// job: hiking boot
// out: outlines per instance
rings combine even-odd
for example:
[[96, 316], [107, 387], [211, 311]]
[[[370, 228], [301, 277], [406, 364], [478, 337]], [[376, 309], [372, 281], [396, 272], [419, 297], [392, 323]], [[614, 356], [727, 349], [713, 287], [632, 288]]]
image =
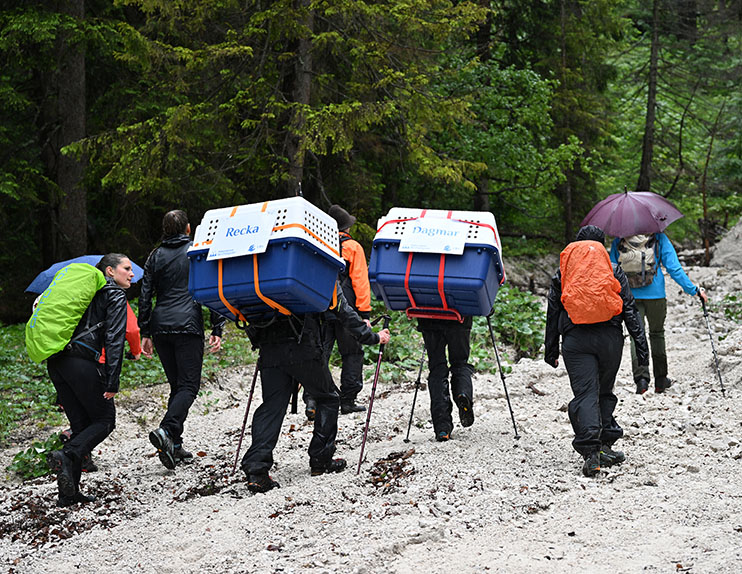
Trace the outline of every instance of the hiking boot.
[[252, 474], [248, 475], [248, 481], [247, 486], [249, 491], [255, 493], [265, 493], [274, 488], [280, 488], [280, 484], [272, 479], [267, 473], [263, 474]]
[[648, 380], [643, 378], [642, 378], [635, 381], [636, 385], [636, 394], [643, 394], [648, 391], [649, 384]]
[[89, 453], [84, 456], [82, 460], [81, 467], [82, 472], [96, 472], [99, 470], [97, 466], [93, 460], [91, 454]]
[[609, 467], [615, 464], [619, 464], [625, 461], [625, 455], [622, 451], [618, 451], [614, 450], [608, 445], [602, 445], [599, 455], [600, 463], [605, 466]]
[[467, 396], [462, 394], [456, 397], [455, 401], [459, 410], [459, 416], [462, 427], [468, 427], [472, 425], [474, 421], [474, 416], [471, 399]]
[[655, 393], [662, 393], [671, 387], [674, 381], [672, 379], [665, 377], [664, 380], [658, 381], [657, 379], [655, 382]]
[[592, 477], [598, 474], [601, 469], [601, 462], [600, 451], [595, 451], [584, 457], [584, 463], [582, 469], [583, 474], [587, 477]]
[[47, 463], [50, 469], [57, 474], [57, 483], [60, 496], [64, 496], [70, 498], [74, 497], [78, 492], [75, 480], [72, 466], [73, 462], [62, 450], [50, 452], [47, 456]]
[[175, 445], [174, 448], [174, 459], [176, 463], [187, 462], [191, 462], [193, 458], [193, 454], [182, 447], [182, 445]]
[[63, 444], [67, 442], [71, 439], [72, 433], [71, 429], [66, 429], [60, 433], [60, 440]]
[[316, 413], [316, 402], [312, 399], [307, 398], [305, 406], [305, 415], [309, 421], [314, 421]]
[[359, 412], [366, 412], [366, 407], [362, 405], [357, 404], [354, 400], [347, 402], [341, 402], [340, 406], [340, 410], [341, 414], [349, 414]]
[[96, 496], [89, 496], [85, 495], [78, 491], [75, 495], [71, 497], [60, 494], [56, 504], [57, 507], [66, 507], [71, 506], [78, 503], [90, 503], [96, 500]]
[[328, 473], [335, 473], [342, 472], [347, 466], [346, 459], [338, 458], [325, 463], [314, 463], [310, 462], [311, 476], [317, 476]]
[[451, 437], [451, 431], [440, 431], [436, 433], [436, 441], [440, 442], [444, 442], [449, 440]]
[[152, 444], [158, 451], [158, 456], [160, 461], [167, 469], [172, 470], [175, 468], [174, 445], [172, 440], [164, 429], [159, 428], [149, 433], [149, 439]]

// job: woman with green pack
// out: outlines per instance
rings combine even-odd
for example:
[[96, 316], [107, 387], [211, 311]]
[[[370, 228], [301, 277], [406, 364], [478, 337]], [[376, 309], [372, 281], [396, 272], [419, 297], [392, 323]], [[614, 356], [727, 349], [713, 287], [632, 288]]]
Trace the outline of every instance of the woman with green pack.
[[[106, 283], [95, 295], [76, 328], [69, 344], [61, 351], [48, 358], [47, 369], [69, 422], [72, 433], [62, 450], [50, 453], [47, 460], [50, 467], [57, 475], [58, 495], [57, 506], [63, 507], [82, 502], [92, 502], [96, 497], [83, 495], [79, 488], [82, 460], [113, 431], [115, 424], [115, 408], [113, 398], [118, 391], [126, 330], [127, 313], [125, 289], [129, 288], [134, 275], [130, 261], [125, 255], [113, 253], [104, 256], [96, 267], [105, 275]], [[97, 363], [104, 346], [106, 350], [104, 364]]]

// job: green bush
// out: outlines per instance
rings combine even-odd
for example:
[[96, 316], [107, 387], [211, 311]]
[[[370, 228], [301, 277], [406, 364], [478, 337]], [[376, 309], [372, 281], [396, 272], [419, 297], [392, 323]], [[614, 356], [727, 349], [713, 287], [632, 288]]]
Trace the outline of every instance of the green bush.
[[15, 472], [24, 479], [28, 479], [46, 475], [50, 473], [46, 458], [48, 453], [59, 450], [62, 446], [59, 433], [54, 432], [45, 442], [33, 442], [31, 446], [27, 450], [17, 453], [13, 458], [13, 462], [8, 466], [8, 470]]

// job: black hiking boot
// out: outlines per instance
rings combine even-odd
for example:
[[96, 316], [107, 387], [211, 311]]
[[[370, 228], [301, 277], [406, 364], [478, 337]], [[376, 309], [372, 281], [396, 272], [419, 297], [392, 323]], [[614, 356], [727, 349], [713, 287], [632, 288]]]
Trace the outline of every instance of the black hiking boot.
[[584, 463], [582, 469], [583, 474], [587, 477], [592, 477], [598, 474], [601, 469], [601, 459], [599, 451], [595, 451], [584, 457]]
[[602, 445], [599, 455], [600, 463], [605, 466], [610, 467], [610, 466], [624, 462], [626, 458], [624, 453], [621, 451], [613, 450], [610, 446], [606, 445]]
[[472, 426], [474, 419], [474, 415], [472, 405], [472, 400], [468, 396], [461, 394], [456, 397], [455, 401], [458, 407], [460, 422], [463, 427], [467, 427]]
[[357, 404], [354, 400], [349, 401], [341, 402], [340, 406], [340, 410], [341, 414], [350, 414], [358, 412], [366, 412], [366, 407], [362, 405]]
[[274, 488], [280, 488], [280, 484], [272, 479], [267, 473], [262, 474], [249, 474], [247, 486], [249, 491], [255, 493], [265, 493]]
[[311, 476], [317, 476], [328, 473], [338, 473], [343, 471], [347, 466], [346, 459], [338, 458], [325, 463], [310, 462]]
[[182, 462], [187, 463], [192, 462], [193, 458], [193, 454], [182, 447], [182, 445], [174, 446], [174, 452], [173, 452], [175, 463], [180, 463]]
[[71, 497], [60, 494], [59, 495], [56, 505], [58, 507], [66, 507], [71, 506], [78, 503], [90, 503], [96, 500], [96, 496], [89, 496], [85, 495], [78, 491], [75, 495]]
[[649, 383], [647, 379], [646, 379], [642, 378], [635, 381], [636, 385], [636, 394], [643, 394], [648, 391]]
[[314, 421], [316, 414], [316, 403], [312, 398], [307, 398], [305, 405], [305, 415], [309, 421]]
[[47, 456], [47, 463], [52, 472], [57, 473], [57, 483], [60, 496], [71, 498], [75, 496], [78, 491], [72, 466], [73, 462], [62, 450], [50, 452]]
[[97, 472], [99, 469], [96, 464], [93, 460], [91, 454], [89, 453], [83, 457], [82, 462], [81, 468], [82, 472]]
[[172, 440], [164, 429], [159, 428], [149, 433], [149, 439], [153, 446], [157, 448], [159, 460], [167, 469], [172, 470], [175, 468], [174, 446]]
[[451, 437], [451, 431], [440, 431], [436, 433], [436, 441], [440, 442], [444, 442], [449, 440]]
[[664, 380], [658, 381], [657, 379], [655, 382], [655, 393], [659, 394], [663, 392], [671, 387], [674, 381], [672, 379], [665, 377]]

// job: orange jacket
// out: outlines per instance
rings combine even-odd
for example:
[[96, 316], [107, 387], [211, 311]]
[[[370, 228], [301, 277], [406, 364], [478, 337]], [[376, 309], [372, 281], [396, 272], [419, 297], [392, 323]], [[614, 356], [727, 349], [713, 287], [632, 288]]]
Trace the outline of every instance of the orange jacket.
[[343, 258], [347, 261], [347, 273], [352, 285], [353, 295], [344, 292], [346, 298], [361, 315], [364, 318], [368, 318], [371, 310], [371, 302], [370, 285], [368, 275], [368, 268], [365, 253], [362, 246], [356, 240], [352, 239], [348, 233], [341, 231], [340, 234], [341, 238], [348, 237], [342, 243], [341, 249]]
[[[140, 334], [137, 318], [128, 302], [127, 303], [127, 312], [126, 339], [129, 344], [130, 352], [135, 356], [139, 355], [142, 351], [141, 347]], [[105, 363], [105, 348], [101, 350], [100, 363]]]

